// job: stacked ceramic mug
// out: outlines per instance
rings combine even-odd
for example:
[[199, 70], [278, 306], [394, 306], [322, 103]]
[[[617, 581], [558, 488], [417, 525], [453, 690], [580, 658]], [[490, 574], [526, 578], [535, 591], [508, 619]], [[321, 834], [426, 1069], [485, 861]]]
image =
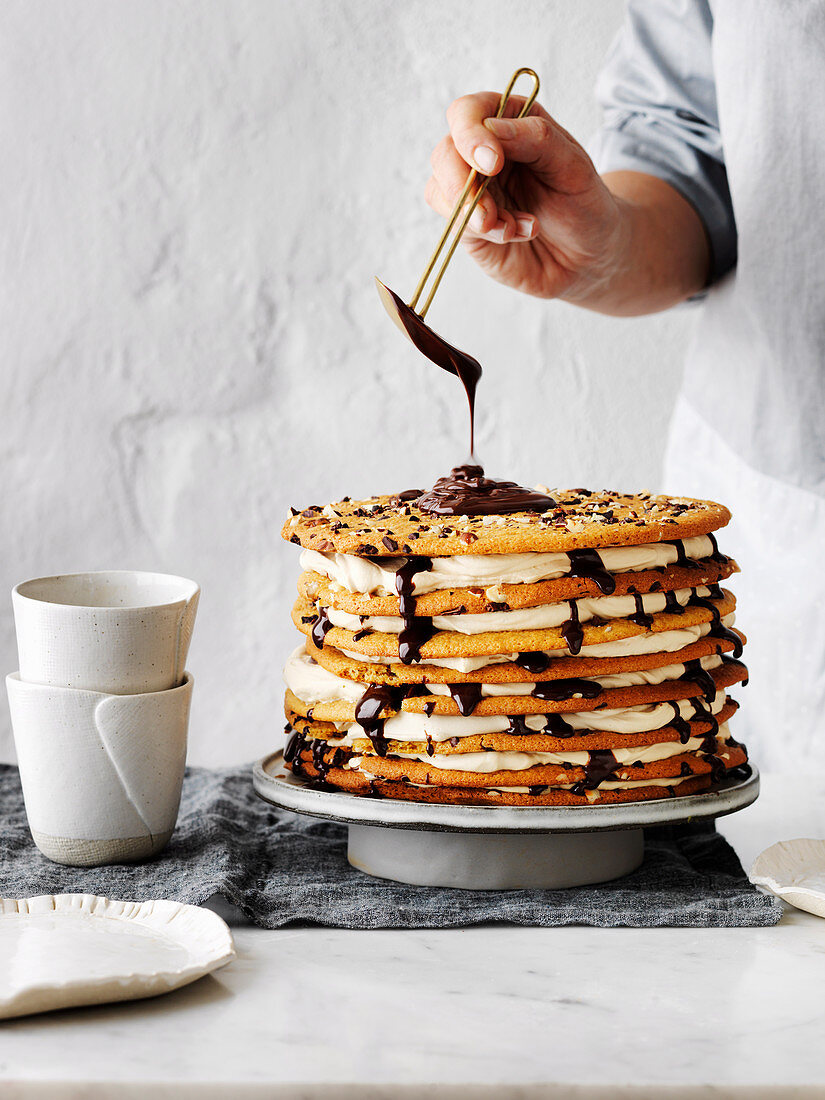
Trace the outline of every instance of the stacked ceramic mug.
[[176, 823], [183, 778], [193, 681], [185, 666], [200, 593], [198, 585], [184, 578], [154, 573], [118, 571], [62, 575], [31, 580], [18, 585], [12, 592], [19, 657], [19, 671], [6, 677], [11, 717], [28, 820], [33, 839], [42, 853], [55, 862], [86, 866], [142, 859], [155, 855], [167, 844]]

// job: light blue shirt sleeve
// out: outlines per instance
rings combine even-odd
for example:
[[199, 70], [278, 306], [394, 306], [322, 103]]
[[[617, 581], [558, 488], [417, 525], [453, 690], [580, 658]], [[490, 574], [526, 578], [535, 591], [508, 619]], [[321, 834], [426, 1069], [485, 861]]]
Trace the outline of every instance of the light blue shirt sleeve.
[[610, 48], [595, 91], [604, 111], [603, 127], [589, 149], [599, 171], [631, 170], [654, 175], [673, 185], [696, 210], [706, 229], [712, 252], [712, 282], [718, 279], [737, 264], [737, 235], [720, 134], [712, 56], [713, 17], [707, 0], [628, 0], [625, 23]]

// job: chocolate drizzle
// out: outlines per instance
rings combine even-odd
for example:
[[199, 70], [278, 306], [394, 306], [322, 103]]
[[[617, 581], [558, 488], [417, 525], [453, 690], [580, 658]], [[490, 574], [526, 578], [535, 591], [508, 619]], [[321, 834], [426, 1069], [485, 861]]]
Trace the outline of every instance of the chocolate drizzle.
[[634, 594], [635, 608], [635, 612], [629, 616], [629, 620], [637, 625], [644, 627], [650, 627], [653, 623], [653, 617], [644, 611], [643, 597], [638, 593]]
[[526, 671], [532, 674], [538, 674], [545, 671], [550, 666], [551, 660], [546, 653], [539, 651], [528, 651], [518, 655], [514, 663]]
[[567, 644], [568, 649], [571, 655], [575, 656], [579, 654], [583, 643], [584, 634], [579, 619], [578, 608], [576, 600], [569, 600], [569, 604], [571, 611], [571, 617], [561, 627], [561, 634]]
[[576, 784], [571, 788], [572, 794], [581, 795], [587, 791], [596, 789], [620, 767], [619, 763], [611, 750], [590, 750], [588, 762], [585, 766], [585, 778]]
[[451, 696], [462, 716], [468, 716], [472, 714], [481, 698], [482, 694], [482, 684], [472, 682], [465, 682], [463, 683], [451, 683], [447, 685]]
[[738, 633], [720, 622], [713, 624], [710, 634], [711, 637], [732, 642], [734, 646], [733, 652], [733, 656], [736, 660], [743, 654], [743, 643]]
[[705, 701], [711, 703], [715, 698], [717, 690], [716, 684], [710, 673], [702, 667], [700, 659], [685, 661], [685, 671], [681, 679], [695, 682], [702, 690]]
[[[306, 746], [307, 742], [305, 735], [298, 731], [292, 730], [291, 734], [283, 751], [284, 761], [291, 764], [299, 758], [301, 753]], [[292, 727], [287, 727], [288, 731]]]
[[567, 552], [570, 563], [569, 576], [591, 579], [595, 582], [600, 592], [608, 596], [616, 591], [616, 578], [607, 571], [599, 553], [593, 549], [578, 549]]
[[713, 628], [714, 630], [721, 624], [721, 612], [714, 600], [721, 598], [721, 589], [717, 597], [711, 588], [711, 597], [700, 597], [694, 589], [688, 602], [688, 606], [701, 607], [711, 611]]
[[324, 640], [327, 633], [333, 628], [333, 624], [329, 619], [327, 612], [325, 608], [321, 608], [316, 619], [314, 621], [311, 630], [311, 639], [316, 648], [322, 649], [324, 645]]
[[[326, 782], [329, 771], [335, 767], [340, 767], [347, 758], [347, 754], [341, 749], [336, 747], [328, 756], [329, 747], [326, 741], [319, 739], [308, 739], [304, 733], [287, 726], [285, 732], [292, 732], [283, 751], [284, 761], [289, 764], [294, 774], [299, 776], [312, 785], [324, 789], [329, 789]], [[308, 748], [311, 752], [312, 763], [317, 773], [314, 777], [306, 772], [301, 756]]]
[[667, 704], [674, 710], [674, 718], [669, 724], [676, 730], [679, 736], [681, 744], [686, 744], [692, 736], [692, 731], [689, 722], [681, 716], [681, 711], [678, 702], [670, 702]]
[[373, 684], [368, 687], [355, 707], [355, 720], [363, 729], [379, 756], [387, 756], [388, 746], [384, 733], [385, 717], [381, 717], [383, 711], [388, 708], [398, 711], [405, 693], [405, 685]]
[[534, 697], [543, 701], [552, 701], [556, 702], [568, 700], [576, 696], [580, 696], [584, 699], [595, 699], [604, 691], [597, 682], [591, 680], [575, 678], [569, 678], [552, 681], [537, 682], [532, 693]]
[[701, 563], [691, 558], [687, 557], [684, 546], [684, 542], [680, 539], [674, 540], [666, 540], [670, 545], [674, 546], [677, 552], [677, 565], [690, 568], [702, 568]]
[[682, 605], [679, 602], [674, 591], [667, 591], [665, 594], [665, 612], [673, 614], [683, 615], [687, 609]]
[[545, 733], [559, 738], [567, 738], [575, 735], [575, 730], [564, 719], [561, 714], [555, 713], [551, 713], [546, 716], [544, 731]]
[[493, 515], [520, 512], [546, 512], [557, 504], [554, 499], [546, 495], [523, 487], [514, 482], [487, 478], [481, 466], [468, 464], [454, 468], [448, 476], [438, 479], [433, 487], [415, 501], [416, 507], [427, 513], [446, 516], [455, 515]]
[[713, 548], [713, 550], [710, 556], [710, 560], [720, 563], [727, 563], [728, 559], [726, 555], [723, 554], [719, 551], [716, 538], [713, 533], [708, 533], [706, 537], [710, 540]]
[[694, 712], [693, 720], [697, 720], [710, 723], [711, 727], [703, 736], [699, 749], [700, 753], [707, 759], [711, 769], [711, 782], [715, 783], [725, 778], [726, 766], [718, 755], [718, 743], [717, 736], [719, 729], [718, 719], [698, 700], [693, 700]]
[[[691, 722], [696, 721], [706, 722], [710, 724], [711, 728], [705, 736], [705, 742], [709, 737], [714, 737], [718, 733], [719, 725], [717, 718], [701, 700], [694, 699], [690, 701], [694, 709], [694, 713], [690, 720]], [[704, 746], [704, 741], [700, 751], [715, 751], [715, 749], [709, 749]]]
[[405, 624], [399, 635], [399, 658], [403, 664], [411, 664], [421, 660], [420, 650], [423, 644], [431, 638], [435, 632], [431, 618], [415, 616], [416, 599], [413, 593], [415, 574], [428, 571], [432, 568], [432, 562], [430, 558], [422, 556], [410, 556], [405, 559], [396, 571], [395, 582], [399, 600], [399, 610]]

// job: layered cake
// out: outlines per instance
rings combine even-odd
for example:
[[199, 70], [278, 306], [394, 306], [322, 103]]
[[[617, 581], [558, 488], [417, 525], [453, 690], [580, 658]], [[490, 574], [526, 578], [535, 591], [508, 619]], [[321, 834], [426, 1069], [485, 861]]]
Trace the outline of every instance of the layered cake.
[[283, 536], [303, 549], [293, 621], [304, 638], [286, 665], [287, 767], [310, 783], [361, 794], [430, 802], [524, 805], [574, 805], [654, 799], [700, 792], [747, 764], [746, 750], [731, 736], [729, 721], [738, 707], [727, 691], [748, 677], [740, 658], [745, 637], [733, 628], [735, 599], [721, 584], [739, 568], [718, 549], [714, 533], [729, 521], [729, 510], [714, 502], [607, 491], [528, 489], [485, 478], [479, 467], [462, 467], [429, 490], [296, 509], [284, 525]]

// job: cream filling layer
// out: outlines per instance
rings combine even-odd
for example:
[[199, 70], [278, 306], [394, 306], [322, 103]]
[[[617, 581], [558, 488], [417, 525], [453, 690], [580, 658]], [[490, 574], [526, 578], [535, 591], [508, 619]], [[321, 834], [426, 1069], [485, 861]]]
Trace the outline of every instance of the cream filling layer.
[[[503, 715], [465, 716], [427, 715], [415, 712], [401, 711], [384, 721], [383, 733], [387, 739], [402, 742], [421, 742], [429, 740], [436, 743], [458, 738], [508, 732], [511, 720]], [[677, 707], [680, 718], [688, 719], [695, 714], [691, 700], [588, 711], [565, 713], [561, 716], [566, 724], [575, 730], [610, 732], [626, 735], [661, 729], [674, 720]], [[546, 714], [524, 716], [525, 729], [538, 734], [543, 733], [547, 720]], [[351, 744], [354, 739], [368, 737], [367, 731], [357, 722], [344, 727], [347, 731], [341, 744]], [[712, 714], [718, 714], [725, 704], [726, 694], [724, 690], [717, 693], [709, 708]]]
[[[433, 755], [396, 752], [393, 757], [421, 762], [441, 771], [459, 771], [477, 774], [488, 774], [500, 771], [521, 771], [535, 766], [567, 764], [584, 767], [590, 762], [590, 755], [587, 751], [561, 752], [543, 752], [489, 751], [470, 753]], [[700, 751], [704, 738], [692, 737], [684, 744], [678, 741], [652, 745], [611, 749], [618, 764], [624, 766], [639, 762], [646, 764], [669, 759], [687, 752]], [[363, 756], [353, 756], [344, 766], [355, 771], [364, 763], [369, 767], [369, 761], [375, 757]], [[728, 740], [730, 736], [728, 725], [724, 723], [720, 727], [716, 738], [720, 743]]]
[[[571, 560], [565, 552], [547, 553], [531, 552], [515, 554], [463, 555], [432, 558], [432, 569], [414, 574], [412, 592], [417, 595], [442, 589], [461, 587], [486, 587], [504, 584], [531, 583], [570, 575]], [[301, 569], [318, 572], [353, 593], [384, 596], [396, 594], [396, 570], [405, 558], [380, 558], [381, 563], [354, 555], [303, 550], [300, 559]], [[667, 543], [654, 543], [645, 545], [601, 548], [598, 552], [607, 571], [613, 573], [640, 571], [671, 564], [677, 560], [677, 548]], [[706, 535], [683, 539], [686, 556], [695, 560], [709, 557], [713, 552], [712, 542]]]
[[[676, 652], [691, 645], [710, 632], [711, 624], [706, 623], [680, 629], [633, 636], [610, 642], [582, 646], [578, 658], [606, 658]], [[463, 673], [475, 671], [494, 664], [514, 662], [520, 654], [514, 652], [507, 653], [455, 658], [424, 658], [421, 663], [446, 668]], [[341, 653], [354, 661], [387, 665], [398, 664], [398, 656], [373, 656], [341, 649]], [[566, 647], [544, 652], [549, 659], [573, 656]], [[736, 616], [732, 613], [721, 620], [724, 626], [733, 627]]]
[[[566, 601], [507, 611], [433, 616], [431, 621], [435, 629], [469, 635], [492, 632], [533, 630], [557, 628], [570, 619], [571, 613], [570, 603]], [[603, 619], [626, 618], [637, 612], [636, 599], [632, 596], [581, 597], [575, 600], [579, 621], [586, 622], [595, 618]], [[389, 634], [401, 634], [406, 624], [401, 616], [358, 616], [329, 606], [326, 611], [330, 622], [335, 626], [355, 632], [366, 629]], [[666, 594], [655, 592], [640, 596], [644, 612], [650, 614], [664, 611], [666, 607]], [[686, 606], [694, 592], [700, 597], [710, 596], [710, 589], [705, 586], [676, 590], [674, 594], [679, 606]]]
[[[358, 703], [365, 690], [365, 685], [336, 675], [314, 661], [302, 643], [293, 651], [286, 663], [283, 676], [286, 686], [306, 705], [312, 706], [322, 703], [341, 701]], [[603, 690], [662, 683], [679, 679], [685, 674], [685, 664], [674, 664], [653, 669], [614, 674], [596, 678], [588, 678], [586, 682], [598, 684]], [[530, 696], [536, 687], [536, 682], [515, 683], [484, 683], [480, 684], [482, 697]], [[449, 684], [425, 683], [424, 687], [433, 695], [450, 696]], [[701, 668], [708, 670], [719, 667], [723, 662], [720, 656], [713, 655], [700, 659]], [[581, 698], [580, 694], [573, 693], [572, 698]]]

